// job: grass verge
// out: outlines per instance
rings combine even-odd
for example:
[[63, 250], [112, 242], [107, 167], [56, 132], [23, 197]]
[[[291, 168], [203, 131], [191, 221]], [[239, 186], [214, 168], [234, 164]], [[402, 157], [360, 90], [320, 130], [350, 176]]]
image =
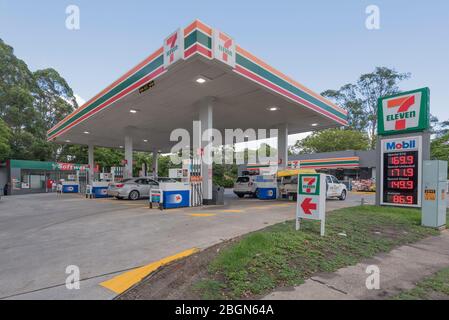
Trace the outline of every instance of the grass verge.
[[209, 263], [207, 276], [193, 284], [193, 289], [202, 299], [226, 299], [253, 298], [267, 293], [278, 287], [299, 285], [316, 272], [332, 272], [342, 267], [355, 264], [363, 258], [371, 257], [380, 252], [387, 252], [396, 246], [417, 241], [431, 235], [437, 235], [438, 231], [420, 226], [421, 214], [419, 210], [387, 207], [363, 206], [336, 210], [327, 216], [325, 237], [319, 237], [319, 221], [302, 221], [301, 231], [295, 231], [294, 221], [281, 223], [247, 235], [237, 242], [224, 249]]
[[441, 270], [435, 274], [423, 280], [417, 284], [415, 288], [402, 292], [391, 299], [398, 300], [449, 300], [449, 267]]

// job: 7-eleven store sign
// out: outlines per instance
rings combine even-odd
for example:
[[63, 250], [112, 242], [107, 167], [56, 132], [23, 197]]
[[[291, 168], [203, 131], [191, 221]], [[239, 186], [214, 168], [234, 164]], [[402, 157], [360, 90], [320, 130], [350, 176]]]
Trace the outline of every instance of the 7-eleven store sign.
[[218, 30], [213, 30], [213, 50], [214, 58], [226, 64], [227, 64], [233, 68], [235, 67], [236, 59], [236, 55], [235, 42], [233, 38], [222, 32]]
[[298, 191], [296, 213], [296, 230], [299, 230], [300, 226], [300, 219], [321, 220], [321, 235], [324, 236], [325, 220], [326, 190], [326, 182], [324, 174], [299, 174], [298, 179]]
[[429, 128], [429, 88], [424, 88], [386, 97], [380, 98], [378, 105], [378, 131], [379, 135], [397, 134], [405, 132], [416, 131], [423, 131]]

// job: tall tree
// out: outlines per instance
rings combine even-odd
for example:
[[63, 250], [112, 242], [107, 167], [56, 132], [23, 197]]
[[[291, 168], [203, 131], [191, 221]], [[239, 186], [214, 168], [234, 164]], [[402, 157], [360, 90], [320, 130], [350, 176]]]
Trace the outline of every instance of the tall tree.
[[10, 147], [10, 157], [14, 158], [36, 160], [54, 160], [64, 147], [46, 142], [46, 131], [77, 107], [73, 92], [65, 80], [53, 69], [39, 70], [33, 73], [28, 68], [26, 63], [16, 57], [12, 48], [6, 44], [0, 38], [0, 116], [7, 124], [11, 130]]
[[377, 102], [379, 97], [391, 95], [400, 92], [399, 85], [400, 82], [410, 77], [410, 73], [400, 73], [393, 69], [385, 67], [377, 67], [373, 72], [361, 75], [355, 84], [347, 84], [343, 86], [338, 90], [328, 90], [323, 92], [322, 95], [334, 101], [349, 112], [349, 129], [354, 130], [365, 130], [368, 134], [370, 141], [370, 147], [374, 149], [376, 141], [377, 121]]
[[10, 143], [11, 133], [10, 129], [5, 122], [1, 119], [0, 120], [0, 162], [2, 162], [6, 160], [9, 156], [11, 151], [10, 147]]

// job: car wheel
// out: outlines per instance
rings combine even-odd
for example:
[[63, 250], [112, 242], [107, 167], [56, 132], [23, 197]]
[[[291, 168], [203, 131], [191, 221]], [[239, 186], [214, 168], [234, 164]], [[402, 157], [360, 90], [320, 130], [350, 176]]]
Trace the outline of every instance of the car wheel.
[[236, 193], [236, 194], [239, 198], [243, 198], [244, 196], [244, 194], [240, 193]]
[[128, 198], [131, 200], [138, 200], [140, 196], [139, 192], [135, 190], [134, 190], [130, 192]]
[[346, 190], [343, 190], [339, 198], [339, 199], [343, 201], [344, 200], [346, 199]]

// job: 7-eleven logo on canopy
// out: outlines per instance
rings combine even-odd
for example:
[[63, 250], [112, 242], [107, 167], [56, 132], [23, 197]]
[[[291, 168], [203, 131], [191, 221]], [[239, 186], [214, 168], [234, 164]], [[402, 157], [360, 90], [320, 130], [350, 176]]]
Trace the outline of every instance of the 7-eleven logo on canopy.
[[184, 47], [183, 34], [181, 29], [179, 29], [173, 33], [164, 40], [164, 63], [165, 67], [167, 67], [183, 57]]
[[398, 133], [402, 131], [412, 130], [427, 129], [428, 119], [428, 94], [426, 88], [402, 94], [380, 99], [381, 103], [379, 103], [379, 134]]
[[214, 48], [214, 55], [215, 59], [219, 60], [233, 67], [235, 66], [235, 41], [230, 37], [226, 34], [218, 30], [214, 30], [213, 38]]

